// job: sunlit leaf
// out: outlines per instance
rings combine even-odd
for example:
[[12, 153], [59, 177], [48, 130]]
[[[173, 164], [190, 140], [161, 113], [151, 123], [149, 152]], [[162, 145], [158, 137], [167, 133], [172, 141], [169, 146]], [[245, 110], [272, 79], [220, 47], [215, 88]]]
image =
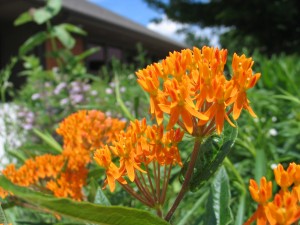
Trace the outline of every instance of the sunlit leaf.
[[11, 183], [8, 179], [1, 175], [0, 180], [0, 186], [6, 190], [11, 192], [17, 197], [33, 205], [70, 218], [81, 222], [103, 225], [131, 225], [135, 224], [152, 225], [167, 225], [167, 222], [152, 214], [146, 211], [132, 208], [116, 206], [103, 206], [86, 202], [80, 202], [74, 201], [70, 199], [64, 198], [56, 198], [50, 195], [44, 194], [39, 192], [33, 191], [27, 188], [17, 186]]
[[63, 26], [59, 25], [58, 25], [54, 27], [53, 28], [53, 34], [66, 48], [71, 49], [73, 48], [75, 44], [75, 40], [70, 34]]
[[24, 24], [33, 20], [33, 18], [29, 11], [28, 11], [26, 12], [25, 12], [18, 16], [18, 18], [14, 21], [14, 25], [17, 26]]

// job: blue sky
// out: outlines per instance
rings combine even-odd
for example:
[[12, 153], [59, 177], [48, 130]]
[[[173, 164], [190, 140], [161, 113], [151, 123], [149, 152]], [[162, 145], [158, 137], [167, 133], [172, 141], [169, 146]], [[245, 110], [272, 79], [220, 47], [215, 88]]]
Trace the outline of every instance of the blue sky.
[[142, 0], [90, 0], [90, 2], [92, 2], [101, 6], [102, 7], [128, 18], [142, 25], [146, 26], [150, 23], [151, 19], [158, 17], [162, 17], [161, 16], [158, 12], [153, 9], [149, 8], [147, 4]]
[[[189, 25], [186, 24], [182, 24], [171, 21], [164, 15], [155, 10], [151, 8], [142, 0], [87, 0], [94, 3], [106, 9], [125, 17], [150, 29], [161, 34], [166, 36], [176, 41], [180, 42], [184, 42], [184, 36], [176, 33], [176, 31], [185, 27]], [[208, 37], [211, 41], [211, 45], [218, 46], [218, 37], [214, 34], [212, 29], [208, 28], [203, 29], [193, 28], [194, 32], [198, 35], [205, 37]], [[155, 18], [161, 18], [162, 22], [158, 24], [150, 21]]]

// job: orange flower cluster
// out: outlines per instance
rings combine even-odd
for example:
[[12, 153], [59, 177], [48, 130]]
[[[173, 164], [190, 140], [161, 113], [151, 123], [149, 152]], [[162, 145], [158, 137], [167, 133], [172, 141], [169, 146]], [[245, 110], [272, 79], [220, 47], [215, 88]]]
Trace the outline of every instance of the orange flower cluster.
[[254, 86], [260, 77], [259, 73], [253, 74], [252, 67], [253, 63], [252, 58], [246, 58], [245, 55], [240, 56], [233, 54], [232, 68], [233, 74], [231, 79], [227, 80], [224, 74], [224, 67], [226, 63], [227, 55], [227, 50], [221, 50], [214, 48], [204, 46], [201, 50], [195, 47], [191, 50], [187, 49], [177, 52], [170, 53], [168, 57], [160, 62], [148, 66], [144, 69], [137, 72], [138, 82], [144, 90], [150, 94], [150, 112], [152, 116], [155, 116], [158, 124], [162, 124], [164, 113], [169, 114], [170, 118], [166, 129], [170, 129], [177, 123], [189, 133], [195, 136], [202, 136], [207, 135], [216, 130], [219, 135], [222, 132], [225, 118], [233, 127], [234, 125], [229, 118], [229, 114], [233, 111], [233, 119], [237, 121], [243, 108], [249, 111], [250, 114], [255, 117], [255, 114], [250, 106], [247, 98], [246, 91]]
[[[139, 178], [137, 175], [143, 176], [143, 174], [147, 174], [150, 179], [149, 170], [149, 166], [157, 167], [157, 168], [151, 168], [157, 171], [160, 166], [166, 167], [167, 166], [171, 166], [175, 164], [182, 166], [181, 160], [177, 145], [182, 139], [184, 133], [178, 129], [172, 129], [164, 133], [164, 129], [163, 125], [153, 125], [151, 126], [146, 124], [146, 118], [140, 121], [136, 120], [130, 124], [126, 131], [120, 132], [115, 141], [113, 141], [111, 146], [107, 145], [96, 150], [94, 157], [95, 161], [101, 166], [105, 168], [107, 177], [105, 185], [108, 183], [111, 191], [115, 191], [115, 180], [124, 185], [127, 184], [126, 175], [131, 182], [139, 182]], [[112, 158], [118, 158], [119, 166], [114, 163]], [[141, 189], [144, 193], [147, 185]], [[141, 183], [137, 185], [141, 188]]]
[[[53, 155], [47, 154], [33, 158], [35, 159], [28, 159], [20, 168], [16, 169], [14, 164], [10, 164], [1, 172], [14, 183], [23, 186], [34, 186], [38, 188], [45, 187], [58, 197], [70, 197], [77, 200], [83, 199], [82, 188], [85, 184], [88, 171], [86, 167], [91, 161], [91, 153], [97, 148], [104, 144], [109, 143], [113, 140], [119, 131], [125, 127], [125, 123], [116, 119], [108, 118], [102, 112], [94, 110], [89, 111], [83, 110], [68, 116], [59, 126], [57, 133], [61, 135], [64, 142], [62, 154], [58, 155]], [[0, 188], [0, 195], [3, 199], [8, 193]]]
[[253, 199], [258, 203], [258, 207], [254, 214], [252, 215], [244, 225], [248, 225], [257, 220], [257, 225], [290, 225], [300, 221], [300, 165], [296, 165], [295, 163], [290, 163], [290, 164], [286, 171], [280, 163], [277, 168], [274, 169], [274, 173], [276, 182], [281, 188], [275, 196], [272, 201], [270, 201], [272, 197], [272, 181], [267, 182], [266, 178], [264, 176], [260, 181], [260, 188], [255, 181], [251, 179], [249, 187], [250, 193]]

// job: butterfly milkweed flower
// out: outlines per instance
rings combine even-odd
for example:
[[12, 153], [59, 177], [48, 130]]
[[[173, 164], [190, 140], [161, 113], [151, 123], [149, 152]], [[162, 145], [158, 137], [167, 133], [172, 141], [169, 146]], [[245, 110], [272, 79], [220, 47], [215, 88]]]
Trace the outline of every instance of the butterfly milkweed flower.
[[267, 181], [265, 177], [262, 178], [260, 182], [260, 188], [255, 181], [251, 179], [250, 182], [249, 189], [251, 196], [258, 204], [257, 210], [253, 214], [243, 225], [248, 225], [256, 221], [258, 225], [290, 225], [300, 220], [300, 212], [299, 185], [299, 174], [296, 173], [300, 171], [300, 165], [296, 165], [295, 163], [290, 163], [289, 167], [285, 170], [280, 163], [274, 170], [275, 179], [276, 183], [280, 186], [280, 190], [276, 193], [274, 198], [272, 200], [272, 185], [271, 181]]
[[[63, 139], [63, 150], [61, 154], [56, 155], [46, 154], [33, 158], [27, 159], [23, 165], [18, 168], [13, 164], [8, 165], [2, 172], [7, 178], [17, 185], [36, 188], [39, 188], [40, 184], [44, 184], [45, 188], [57, 197], [70, 197], [76, 200], [82, 200], [84, 196], [82, 190], [86, 182], [88, 171], [87, 165], [92, 161], [92, 155], [95, 150], [100, 147], [110, 143], [116, 138], [118, 133], [123, 130], [126, 124], [125, 122], [106, 116], [103, 112], [95, 110], [82, 110], [72, 114], [63, 120], [59, 125], [57, 132]], [[0, 188], [0, 197], [5, 198], [9, 193]]]
[[247, 59], [245, 55], [239, 56], [235, 53], [233, 56], [232, 69], [233, 73], [230, 80], [226, 80], [224, 69], [227, 58], [227, 50], [209, 47], [204, 46], [201, 50], [195, 47], [192, 50], [186, 49], [179, 52], [174, 52], [160, 62], [150, 65], [143, 69], [136, 72], [140, 86], [150, 95], [150, 112], [152, 116], [156, 118], [158, 125], [162, 124], [165, 113], [170, 116], [168, 124], [166, 128], [169, 130], [177, 123], [186, 131], [195, 136], [203, 136], [208, 135], [215, 131], [219, 134], [223, 131], [224, 119], [234, 126], [234, 123], [229, 119], [229, 114], [233, 111], [233, 119], [237, 121], [243, 108], [246, 110], [254, 117], [256, 116], [250, 106], [250, 102], [247, 97], [246, 91], [254, 86], [260, 77], [260, 73], [253, 74], [252, 67], [254, 62], [251, 57]]
[[[177, 165], [183, 166], [177, 145], [182, 139], [184, 133], [179, 129], [171, 129], [165, 133], [163, 125], [147, 125], [145, 119], [132, 121], [130, 125], [125, 131], [119, 133], [117, 138], [109, 145], [104, 146], [96, 150], [94, 157], [95, 161], [106, 170], [106, 179], [104, 183], [104, 187], [108, 184], [111, 191], [115, 191], [115, 182], [120, 183], [124, 189], [147, 206], [154, 207], [158, 204], [163, 204], [165, 200], [167, 187], [172, 166]], [[129, 183], [135, 183], [138, 191], [135, 191]]]

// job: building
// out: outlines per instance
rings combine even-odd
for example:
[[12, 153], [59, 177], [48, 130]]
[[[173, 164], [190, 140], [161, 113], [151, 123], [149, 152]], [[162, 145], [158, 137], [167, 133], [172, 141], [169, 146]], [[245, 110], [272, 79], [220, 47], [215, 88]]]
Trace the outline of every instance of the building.
[[[131, 62], [136, 53], [136, 47], [137, 43], [142, 44], [143, 48], [147, 52], [147, 56], [154, 60], [164, 58], [170, 51], [179, 50], [187, 46], [176, 42], [127, 19], [91, 3], [84, 0], [62, 0], [62, 9], [58, 16], [57, 15], [52, 23], [70, 23], [79, 26], [89, 34], [83, 37], [81, 36], [76, 37], [77, 43], [73, 51], [79, 53], [91, 47], [102, 47], [100, 51], [89, 58], [86, 63], [89, 70], [96, 70], [102, 65], [108, 62], [114, 56], [124, 62]], [[46, 3], [41, 0], [1, 0], [0, 3], [0, 68], [4, 67], [12, 56], [17, 55], [19, 46], [29, 37], [44, 28], [33, 23], [29, 23], [18, 27], [13, 26], [13, 22], [21, 13], [33, 8], [38, 8]], [[49, 42], [35, 49], [36, 55], [43, 55], [49, 48]], [[50, 58], [41, 62], [48, 68], [54, 65]]]

